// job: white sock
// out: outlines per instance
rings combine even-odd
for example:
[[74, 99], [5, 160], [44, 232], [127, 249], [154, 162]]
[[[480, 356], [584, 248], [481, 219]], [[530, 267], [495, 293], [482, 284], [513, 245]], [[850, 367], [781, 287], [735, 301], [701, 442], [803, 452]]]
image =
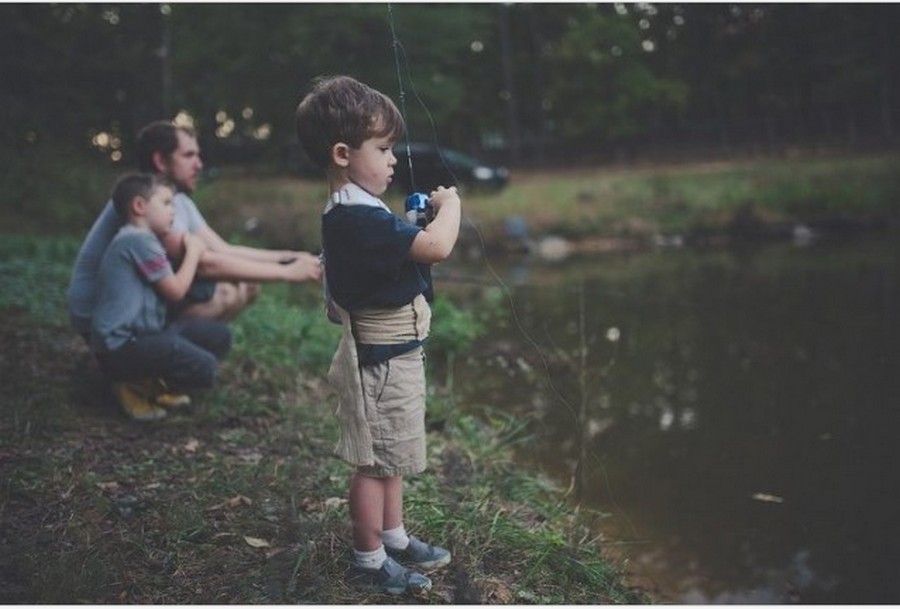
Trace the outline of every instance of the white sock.
[[387, 558], [387, 555], [384, 546], [382, 546], [373, 551], [359, 551], [355, 549], [353, 551], [355, 564], [361, 568], [372, 569], [379, 569]]
[[396, 550], [403, 550], [409, 545], [409, 538], [402, 523], [398, 528], [382, 531], [382, 540], [386, 546]]

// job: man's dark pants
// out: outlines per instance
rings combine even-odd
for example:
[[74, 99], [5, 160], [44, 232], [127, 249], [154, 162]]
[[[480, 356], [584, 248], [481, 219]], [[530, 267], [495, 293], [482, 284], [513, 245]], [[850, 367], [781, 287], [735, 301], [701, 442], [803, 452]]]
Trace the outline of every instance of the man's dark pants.
[[212, 387], [219, 361], [231, 348], [231, 333], [229, 327], [223, 322], [200, 319], [181, 319], [170, 324], [162, 333], [137, 337], [112, 352], [98, 354], [97, 358], [101, 368], [113, 381], [135, 381], [151, 378], [163, 379], [170, 388], [183, 390]]

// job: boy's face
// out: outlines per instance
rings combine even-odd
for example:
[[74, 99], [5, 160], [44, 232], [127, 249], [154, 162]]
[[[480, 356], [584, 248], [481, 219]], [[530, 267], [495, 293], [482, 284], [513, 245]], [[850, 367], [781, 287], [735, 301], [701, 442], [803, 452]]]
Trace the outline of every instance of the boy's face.
[[173, 190], [167, 186], [159, 186], [154, 191], [151, 197], [147, 199], [144, 208], [144, 217], [150, 230], [155, 234], [161, 237], [168, 233], [172, 226], [174, 219], [174, 208], [173, 204], [174, 194]]
[[394, 156], [392, 150], [394, 142], [391, 137], [374, 137], [364, 141], [359, 149], [349, 148], [348, 174], [351, 181], [373, 195], [378, 196], [385, 192], [391, 181], [397, 160]]
[[178, 129], [177, 134], [179, 145], [167, 160], [165, 174], [168, 179], [175, 183], [179, 190], [189, 194], [194, 191], [203, 165], [197, 139]]

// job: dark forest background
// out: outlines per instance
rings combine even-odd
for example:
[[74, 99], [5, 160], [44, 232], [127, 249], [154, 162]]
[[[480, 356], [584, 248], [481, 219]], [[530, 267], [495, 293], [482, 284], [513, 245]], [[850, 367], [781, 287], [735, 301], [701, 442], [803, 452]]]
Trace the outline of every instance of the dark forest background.
[[[3, 185], [7, 204], [41, 195], [35, 180], [75, 184], [85, 163], [129, 166], [134, 133], [146, 122], [162, 117], [193, 121], [198, 128], [207, 166], [255, 162], [278, 171], [295, 172], [300, 161], [293, 131], [293, 110], [313, 76], [348, 73], [386, 92], [406, 107], [412, 139], [431, 141], [513, 167], [543, 166], [751, 154], [778, 155], [795, 150], [858, 150], [896, 147], [900, 94], [898, 73], [900, 6], [892, 4], [557, 4], [344, 4], [35, 4], [0, 5], [0, 160], [8, 173]], [[391, 33], [392, 17], [397, 42], [398, 62]]]

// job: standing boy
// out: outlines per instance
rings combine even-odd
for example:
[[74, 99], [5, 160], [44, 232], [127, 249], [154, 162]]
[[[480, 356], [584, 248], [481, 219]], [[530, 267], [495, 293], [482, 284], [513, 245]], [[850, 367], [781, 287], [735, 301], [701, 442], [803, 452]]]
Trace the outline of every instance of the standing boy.
[[[99, 266], [96, 308], [91, 322], [90, 343], [101, 368], [114, 382], [114, 391], [124, 410], [135, 420], [153, 420], [166, 416], [165, 404], [151, 398], [171, 390], [182, 391], [211, 386], [220, 360], [232, 345], [230, 331], [224, 322], [189, 317], [168, 324], [168, 304], [182, 300], [192, 284], [200, 258], [206, 246], [200, 237], [186, 232], [183, 237], [184, 257], [177, 272], [173, 272], [162, 243], [171, 229], [174, 219], [173, 188], [154, 174], [128, 174], [117, 182], [111, 197], [117, 213], [126, 220], [105, 251]], [[151, 382], [143, 379], [160, 379]]]
[[423, 345], [429, 331], [431, 311], [424, 295], [431, 293], [429, 265], [448, 258], [457, 239], [462, 207], [455, 189], [438, 188], [429, 198], [436, 216], [423, 230], [398, 217], [378, 198], [389, 186], [396, 162], [391, 146], [406, 132], [403, 118], [391, 99], [348, 76], [319, 79], [296, 110], [297, 136], [310, 158], [325, 171], [331, 196], [322, 219], [322, 241], [328, 290], [343, 324], [343, 333], [328, 376], [338, 393], [338, 413], [341, 429], [337, 453], [355, 468], [350, 481], [349, 506], [353, 527], [354, 559], [347, 574], [352, 583], [396, 594], [430, 589], [431, 580], [404, 565], [430, 570], [450, 563], [450, 552], [407, 535], [403, 522], [403, 477], [425, 470], [425, 381]]

